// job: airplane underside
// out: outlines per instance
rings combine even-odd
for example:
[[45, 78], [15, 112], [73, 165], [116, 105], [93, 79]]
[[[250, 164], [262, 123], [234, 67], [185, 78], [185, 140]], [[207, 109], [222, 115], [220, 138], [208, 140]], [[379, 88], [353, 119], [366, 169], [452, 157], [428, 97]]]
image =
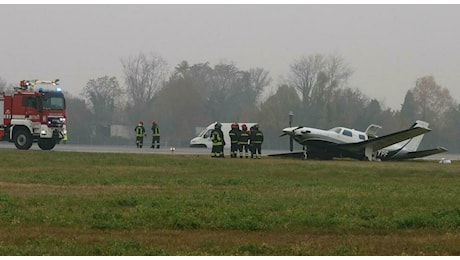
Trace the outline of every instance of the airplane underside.
[[[371, 161], [376, 160], [381, 161], [402, 160], [415, 158], [422, 157], [419, 153], [413, 152], [413, 153], [418, 155], [410, 157], [408, 154], [398, 155], [399, 150], [391, 151], [376, 151], [370, 159], [366, 156], [364, 152], [352, 152], [337, 148], [337, 145], [334, 143], [327, 143], [327, 145], [322, 141], [309, 141], [304, 145], [304, 149], [306, 152], [306, 156], [304, 153], [304, 159], [312, 159], [327, 160], [331, 160], [335, 158], [349, 158], [358, 160], [370, 160]], [[438, 153], [440, 149], [433, 149]], [[429, 155], [435, 153], [430, 153]]]
[[364, 154], [358, 153], [353, 153], [338, 149], [336, 144], [331, 142], [332, 143], [326, 143], [323, 141], [314, 141], [311, 140], [303, 144], [306, 155], [303, 159], [310, 159], [331, 160], [334, 158], [350, 158], [360, 160], [364, 160], [365, 158]]

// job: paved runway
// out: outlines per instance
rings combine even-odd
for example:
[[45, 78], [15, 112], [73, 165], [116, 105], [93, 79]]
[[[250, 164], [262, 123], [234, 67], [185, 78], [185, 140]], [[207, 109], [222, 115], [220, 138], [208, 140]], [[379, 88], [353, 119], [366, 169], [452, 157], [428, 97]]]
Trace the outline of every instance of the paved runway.
[[[86, 145], [64, 144], [58, 144], [51, 151], [81, 152], [93, 152], [116, 153], [136, 153], [169, 154], [210, 154], [211, 150], [204, 148], [199, 148], [177, 147], [174, 152], [170, 150], [170, 147], [168, 147], [157, 149], [153, 149], [149, 147], [145, 147], [141, 149], [136, 148], [135, 146], [121, 145]], [[17, 149], [13, 143], [4, 142], [0, 142], [0, 149]], [[41, 150], [35, 142], [29, 150]]]
[[[212, 149], [208, 148], [175, 147], [175, 151], [171, 151], [169, 146], [158, 149], [153, 149], [149, 147], [145, 147], [141, 149], [136, 148], [133, 144], [132, 146], [126, 145], [86, 145], [64, 144], [61, 143], [55, 146], [55, 147], [52, 151], [79, 152], [93, 152], [116, 153], [128, 153], [151, 154], [173, 154], [196, 155], [210, 155]], [[442, 158], [458, 161], [460, 160], [460, 155], [456, 154], [443, 153], [423, 158], [429, 160], [439, 160]], [[262, 149], [262, 155], [265, 156], [272, 154], [288, 153], [290, 151], [284, 150], [274, 150]], [[0, 149], [17, 149], [13, 143], [5, 142], [0, 142]], [[41, 150], [35, 142], [29, 150]], [[229, 149], [225, 149], [225, 153], [226, 157], [229, 157]]]
[[[201, 148], [179, 147], [175, 147], [175, 151], [171, 151], [169, 147], [165, 147], [158, 149], [153, 149], [148, 146], [141, 149], [136, 148], [134, 145], [86, 145], [64, 144], [61, 143], [55, 146], [52, 151], [79, 152], [93, 152], [116, 153], [129, 153], [152, 154], [169, 154], [202, 155], [211, 155], [211, 148]], [[0, 149], [17, 149], [13, 143], [4, 142], [0, 142]], [[271, 154], [288, 152], [289, 151], [273, 150], [262, 150], [263, 155]], [[29, 150], [41, 150], [35, 142]], [[225, 155], [229, 156], [230, 152], [229, 149], [225, 149]]]

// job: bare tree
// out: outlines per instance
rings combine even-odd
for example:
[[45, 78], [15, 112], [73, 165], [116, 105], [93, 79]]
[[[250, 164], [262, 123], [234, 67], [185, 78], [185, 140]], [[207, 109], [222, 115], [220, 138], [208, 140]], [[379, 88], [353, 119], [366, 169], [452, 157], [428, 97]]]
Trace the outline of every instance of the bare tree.
[[247, 116], [249, 110], [256, 110], [257, 100], [258, 96], [262, 93], [264, 87], [266, 87], [271, 81], [268, 71], [261, 68], [253, 68], [248, 71], [242, 71], [232, 63], [222, 63], [222, 62], [214, 67], [211, 80], [211, 89], [207, 105], [208, 106], [208, 110], [212, 118], [216, 118], [220, 120], [237, 120]]
[[122, 95], [122, 90], [116, 78], [112, 77], [105, 76], [97, 79], [93, 79], [89, 80], [87, 84], [84, 88], [82, 92], [82, 96], [84, 96], [89, 103], [88, 105], [92, 110], [95, 116], [96, 122], [103, 125], [107, 126], [112, 123], [112, 119], [117, 103]]
[[291, 72], [290, 79], [290, 83], [300, 92], [304, 108], [305, 109], [316, 101], [321, 102], [327, 102], [327, 98], [332, 94], [333, 90], [344, 85], [352, 73], [352, 70], [346, 65], [341, 57], [335, 54], [327, 56], [320, 54], [315, 54], [317, 55], [304, 56], [299, 59], [294, 61], [290, 66]]
[[293, 86], [300, 92], [302, 101], [305, 107], [309, 104], [312, 91], [318, 79], [318, 74], [323, 70], [325, 61], [324, 55], [317, 54], [306, 57], [307, 56], [302, 56], [299, 60], [295, 60], [290, 66], [291, 72], [290, 81]]
[[408, 90], [406, 93], [400, 112], [401, 122], [401, 127], [409, 124], [415, 122], [415, 120], [417, 120], [419, 115], [418, 114], [417, 110], [418, 110], [412, 91]]
[[325, 61], [324, 67], [322, 72], [323, 76], [323, 84], [318, 84], [314, 87], [313, 92], [311, 96], [314, 100], [320, 100], [320, 102], [326, 102], [328, 101], [320, 98], [327, 98], [332, 94], [333, 90], [344, 85], [348, 80], [352, 73], [352, 69], [348, 67], [348, 66], [340, 56], [334, 54], [328, 56]]
[[93, 128], [94, 124], [88, 122], [93, 122], [94, 114], [88, 107], [84, 99], [72, 96], [70, 93], [65, 93], [66, 100], [67, 128], [68, 133], [69, 137], [69, 142], [74, 143], [82, 144], [83, 143], [92, 143], [93, 132]]
[[269, 71], [262, 68], [252, 68], [249, 70], [250, 86], [250, 93], [253, 95], [249, 98], [253, 101], [255, 101], [260, 95], [263, 91], [264, 88], [270, 84], [272, 80], [270, 76], [269, 75]]
[[222, 92], [223, 96], [228, 95], [231, 89], [235, 84], [235, 82], [239, 79], [242, 74], [241, 73], [236, 66], [232, 63], [227, 64], [223, 63], [220, 63], [214, 67], [214, 71], [212, 79], [214, 88], [217, 91]]
[[136, 56], [132, 56], [125, 60], [121, 60], [124, 72], [126, 87], [126, 93], [134, 113], [137, 115], [142, 115], [144, 110], [151, 104], [155, 95], [161, 88], [167, 73], [167, 64], [161, 57], [151, 54], [148, 56], [143, 53], [140, 53]]
[[233, 120], [238, 113], [240, 106], [240, 98], [244, 89], [243, 83], [244, 79], [249, 79], [244, 77], [244, 72], [240, 71], [233, 63], [222, 63], [222, 62], [214, 66], [214, 67], [211, 79], [211, 88], [209, 97], [207, 101], [207, 110], [212, 118], [216, 120]]
[[5, 80], [0, 77], [0, 93], [3, 92], [7, 91], [6, 90], [6, 88], [7, 84]]
[[455, 103], [447, 88], [443, 88], [435, 82], [434, 76], [424, 76], [424, 77], [417, 79], [415, 87], [411, 90], [416, 104], [416, 115], [422, 119], [437, 124], [441, 126], [445, 124], [445, 118], [446, 112], [455, 107]]

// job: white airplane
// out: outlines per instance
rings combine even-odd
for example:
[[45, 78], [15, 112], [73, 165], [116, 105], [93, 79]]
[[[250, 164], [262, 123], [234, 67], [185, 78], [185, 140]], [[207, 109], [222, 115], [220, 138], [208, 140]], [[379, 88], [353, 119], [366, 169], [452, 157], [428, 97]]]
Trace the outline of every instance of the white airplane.
[[283, 135], [290, 135], [295, 141], [304, 146], [304, 151], [295, 154], [303, 154], [304, 159], [309, 158], [328, 159], [344, 157], [352, 158], [362, 160], [400, 160], [417, 158], [444, 152], [448, 150], [442, 147], [426, 150], [416, 151], [422, 140], [424, 134], [432, 130], [428, 128], [428, 123], [423, 121], [417, 120], [411, 128], [383, 136], [377, 138], [376, 133], [382, 127], [377, 125], [372, 124], [363, 132], [343, 127], [336, 127], [329, 130], [324, 130], [300, 126], [296, 127], [283, 128]]

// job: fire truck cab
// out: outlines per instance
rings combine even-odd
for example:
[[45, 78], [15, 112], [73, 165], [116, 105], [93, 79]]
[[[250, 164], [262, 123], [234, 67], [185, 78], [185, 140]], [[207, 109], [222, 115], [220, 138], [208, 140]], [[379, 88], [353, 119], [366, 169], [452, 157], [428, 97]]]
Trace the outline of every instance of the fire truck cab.
[[33, 143], [37, 142], [39, 147], [44, 150], [51, 150], [63, 138], [64, 128], [66, 121], [66, 115], [65, 111], [66, 105], [64, 96], [59, 86], [59, 79], [51, 81], [33, 80], [22, 80], [19, 87], [15, 87], [14, 93], [10, 94], [0, 93], [0, 141], [6, 141], [13, 142], [18, 149], [25, 150], [30, 149]]

